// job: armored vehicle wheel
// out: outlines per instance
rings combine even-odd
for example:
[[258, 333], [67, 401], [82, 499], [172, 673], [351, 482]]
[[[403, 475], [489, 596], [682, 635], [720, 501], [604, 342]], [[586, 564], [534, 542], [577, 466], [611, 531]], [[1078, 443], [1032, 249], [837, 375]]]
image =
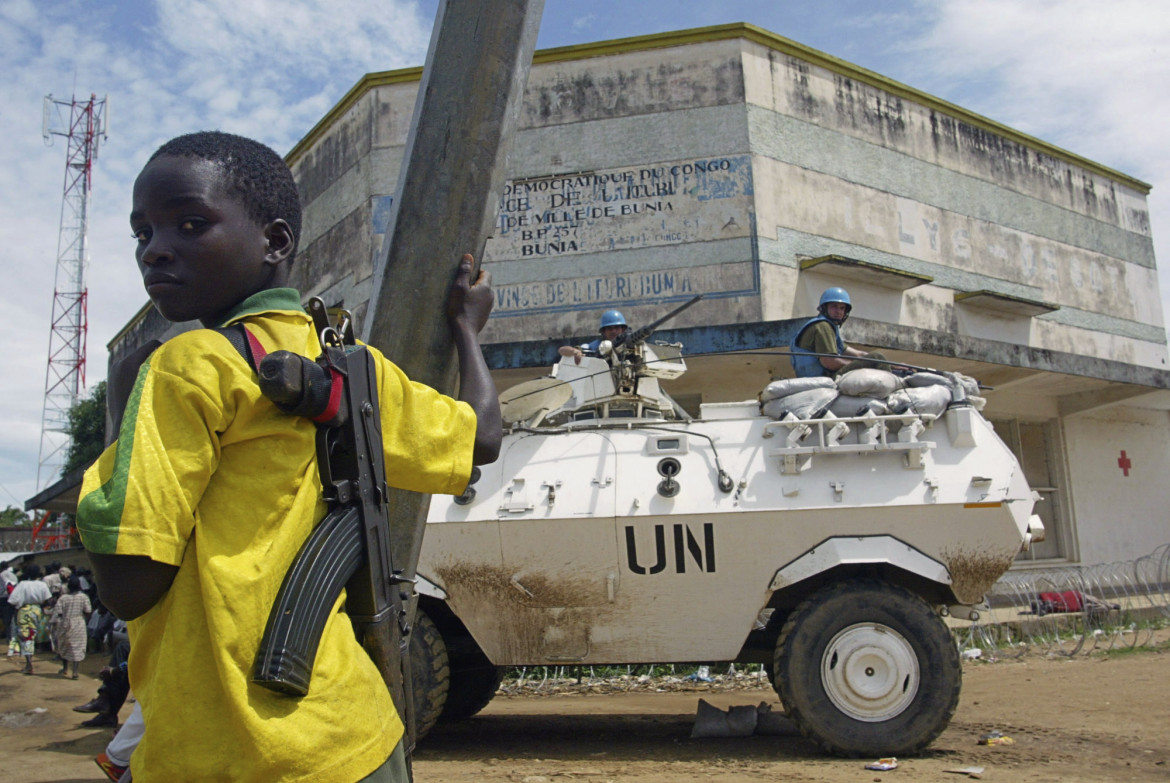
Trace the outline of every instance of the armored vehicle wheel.
[[469, 718], [475, 715], [490, 703], [504, 678], [505, 668], [495, 667], [489, 664], [484, 667], [461, 669], [453, 669], [450, 688], [441, 718], [444, 722]]
[[443, 639], [434, 623], [425, 612], [419, 608], [410, 638], [411, 672], [416, 740], [422, 739], [432, 729], [442, 713], [447, 700], [451, 678], [447, 649]]
[[921, 751], [946, 728], [957, 706], [961, 683], [961, 665], [957, 649], [944, 622], [922, 599], [904, 589], [886, 583], [867, 580], [834, 585], [806, 599], [787, 620], [777, 643], [774, 666], [779, 694], [789, 716], [805, 734], [831, 753], [851, 757], [909, 756]]

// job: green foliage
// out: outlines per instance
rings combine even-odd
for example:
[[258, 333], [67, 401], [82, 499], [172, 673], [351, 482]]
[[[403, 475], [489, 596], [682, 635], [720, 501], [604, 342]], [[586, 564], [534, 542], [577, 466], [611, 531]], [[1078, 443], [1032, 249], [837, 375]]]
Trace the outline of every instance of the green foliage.
[[32, 524], [33, 520], [25, 511], [13, 506], [8, 506], [4, 511], [0, 512], [0, 527], [26, 526]]
[[86, 467], [96, 460], [104, 449], [106, 409], [106, 382], [102, 381], [94, 386], [88, 399], [80, 401], [70, 409], [68, 416], [68, 431], [71, 441], [62, 469], [63, 476], [80, 467]]

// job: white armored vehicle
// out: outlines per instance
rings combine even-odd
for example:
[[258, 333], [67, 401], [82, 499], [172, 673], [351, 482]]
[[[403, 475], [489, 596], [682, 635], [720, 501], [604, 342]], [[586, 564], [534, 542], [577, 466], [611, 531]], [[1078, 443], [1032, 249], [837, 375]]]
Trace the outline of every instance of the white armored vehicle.
[[[965, 396], [962, 377], [943, 378], [950, 402], [933, 413], [858, 398], [856, 409], [820, 406], [806, 419], [774, 401], [703, 405], [698, 418], [688, 417], [659, 386], [686, 371], [680, 345], [652, 344], [637, 332], [624, 346], [601, 345], [602, 358], [563, 359], [548, 377], [510, 389], [501, 396], [508, 428], [500, 455], [460, 498], [434, 496], [418, 567], [420, 616], [415, 630], [416, 699], [420, 735], [438, 720], [469, 717], [491, 700], [506, 666], [743, 662], [764, 663], [789, 717], [828, 752], [852, 756], [910, 755], [924, 748], [942, 732], [956, 709], [961, 683], [960, 658], [944, 617], [975, 619], [985, 593], [1043, 528], [1032, 514], [1033, 495], [1013, 454]], [[781, 381], [763, 396], [784, 395]]]

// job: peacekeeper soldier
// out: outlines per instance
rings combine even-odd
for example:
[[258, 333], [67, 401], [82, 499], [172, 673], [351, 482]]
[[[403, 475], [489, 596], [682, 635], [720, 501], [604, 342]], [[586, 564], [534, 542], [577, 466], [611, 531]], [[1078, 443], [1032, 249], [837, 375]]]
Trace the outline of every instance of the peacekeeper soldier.
[[573, 357], [576, 363], [580, 364], [581, 358], [586, 355], [593, 356], [598, 356], [601, 342], [606, 341], [614, 343], [627, 332], [628, 326], [623, 314], [616, 309], [607, 311], [601, 316], [599, 328], [600, 337], [588, 343], [577, 346], [563, 346], [557, 350], [562, 357]]
[[[840, 333], [840, 328], [847, 319], [852, 309], [851, 301], [847, 291], [840, 287], [832, 287], [825, 290], [820, 298], [818, 309], [819, 314], [802, 325], [790, 343], [792, 365], [797, 377], [835, 376], [849, 369], [872, 366], [893, 369], [885, 363], [885, 356], [878, 352], [866, 352], [846, 345]], [[883, 360], [879, 362], [856, 361], [860, 359]]]

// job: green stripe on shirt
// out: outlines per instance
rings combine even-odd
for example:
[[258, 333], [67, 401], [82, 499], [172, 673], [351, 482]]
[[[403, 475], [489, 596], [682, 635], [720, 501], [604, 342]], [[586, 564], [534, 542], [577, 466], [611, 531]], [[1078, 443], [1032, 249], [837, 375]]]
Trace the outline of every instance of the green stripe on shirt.
[[140, 368], [133, 388], [128, 400], [115, 445], [115, 463], [109, 480], [99, 488], [87, 494], [79, 504], [77, 513], [78, 527], [83, 537], [86, 549], [98, 554], [116, 554], [118, 538], [126, 497], [127, 485], [140, 404], [150, 364], [149, 357]]

